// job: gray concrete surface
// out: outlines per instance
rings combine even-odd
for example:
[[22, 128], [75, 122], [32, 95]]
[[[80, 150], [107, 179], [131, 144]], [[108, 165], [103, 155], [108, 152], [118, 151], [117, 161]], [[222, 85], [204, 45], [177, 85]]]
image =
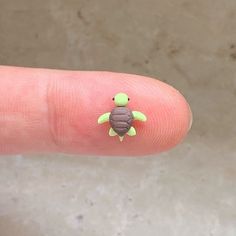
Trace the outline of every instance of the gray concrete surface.
[[107, 70], [139, 74], [157, 77], [179, 89], [185, 96], [191, 105], [194, 116], [193, 128], [185, 142], [167, 153], [147, 158], [97, 158], [60, 155], [17, 156], [0, 158], [0, 236], [66, 236], [70, 235], [93, 236], [221, 236], [236, 236], [236, 128], [235, 124], [236, 104], [236, 0], [230, 0], [105, 0], [53, 0], [43, 1], [21, 0], [0, 0], [0, 64], [39, 67], [90, 70]]

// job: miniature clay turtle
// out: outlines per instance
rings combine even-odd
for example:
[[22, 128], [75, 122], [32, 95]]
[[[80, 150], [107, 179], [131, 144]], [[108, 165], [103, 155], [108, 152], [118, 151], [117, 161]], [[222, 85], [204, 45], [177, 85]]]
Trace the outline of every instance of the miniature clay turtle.
[[136, 135], [136, 131], [134, 127], [132, 126], [133, 122], [133, 120], [145, 121], [147, 120], [146, 116], [142, 113], [138, 111], [132, 111], [128, 108], [125, 106], [128, 104], [129, 98], [125, 93], [117, 93], [113, 99], [116, 106], [111, 112], [109, 112], [105, 113], [98, 118], [98, 124], [101, 124], [109, 121], [111, 127], [109, 131], [109, 136], [114, 136], [118, 135], [121, 142], [123, 139], [125, 134], [129, 135], [130, 136], [134, 136]]

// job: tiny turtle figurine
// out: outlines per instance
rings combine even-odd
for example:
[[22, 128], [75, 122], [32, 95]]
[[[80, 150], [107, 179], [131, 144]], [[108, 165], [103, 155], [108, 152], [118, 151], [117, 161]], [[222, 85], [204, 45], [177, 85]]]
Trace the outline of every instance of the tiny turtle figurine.
[[123, 142], [124, 135], [126, 134], [130, 136], [134, 136], [136, 135], [136, 131], [134, 127], [132, 126], [133, 122], [133, 120], [137, 120], [145, 122], [147, 120], [146, 116], [142, 113], [138, 111], [132, 111], [128, 108], [125, 106], [128, 104], [129, 98], [125, 93], [117, 93], [113, 99], [116, 106], [111, 112], [109, 112], [105, 113], [98, 118], [98, 124], [102, 124], [109, 121], [111, 127], [109, 131], [109, 136], [114, 136], [118, 135], [121, 142], [122, 140]]

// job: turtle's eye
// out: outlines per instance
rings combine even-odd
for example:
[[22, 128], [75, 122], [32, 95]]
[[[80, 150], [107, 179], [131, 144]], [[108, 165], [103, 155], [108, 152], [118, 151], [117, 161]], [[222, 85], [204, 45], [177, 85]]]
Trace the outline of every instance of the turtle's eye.
[[130, 99], [131, 98], [128, 98], [128, 102]]
[[113, 96], [112, 100], [114, 101], [115, 99]]

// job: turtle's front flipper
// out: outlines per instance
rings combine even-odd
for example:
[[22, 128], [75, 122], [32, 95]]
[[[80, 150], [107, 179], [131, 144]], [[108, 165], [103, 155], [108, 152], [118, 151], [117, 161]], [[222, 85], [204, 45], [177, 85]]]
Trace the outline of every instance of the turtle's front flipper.
[[109, 132], [109, 136], [116, 136], [118, 134], [112, 129], [114, 128], [110, 128]]
[[135, 136], [136, 135], [136, 131], [134, 127], [131, 127], [127, 133], [129, 136]]
[[98, 118], [98, 124], [101, 124], [107, 122], [109, 120], [110, 112], [106, 112], [108, 113], [105, 113]]
[[137, 120], [145, 122], [147, 120], [146, 116], [142, 113], [138, 111], [133, 111], [132, 113], [135, 121], [136, 120]]

